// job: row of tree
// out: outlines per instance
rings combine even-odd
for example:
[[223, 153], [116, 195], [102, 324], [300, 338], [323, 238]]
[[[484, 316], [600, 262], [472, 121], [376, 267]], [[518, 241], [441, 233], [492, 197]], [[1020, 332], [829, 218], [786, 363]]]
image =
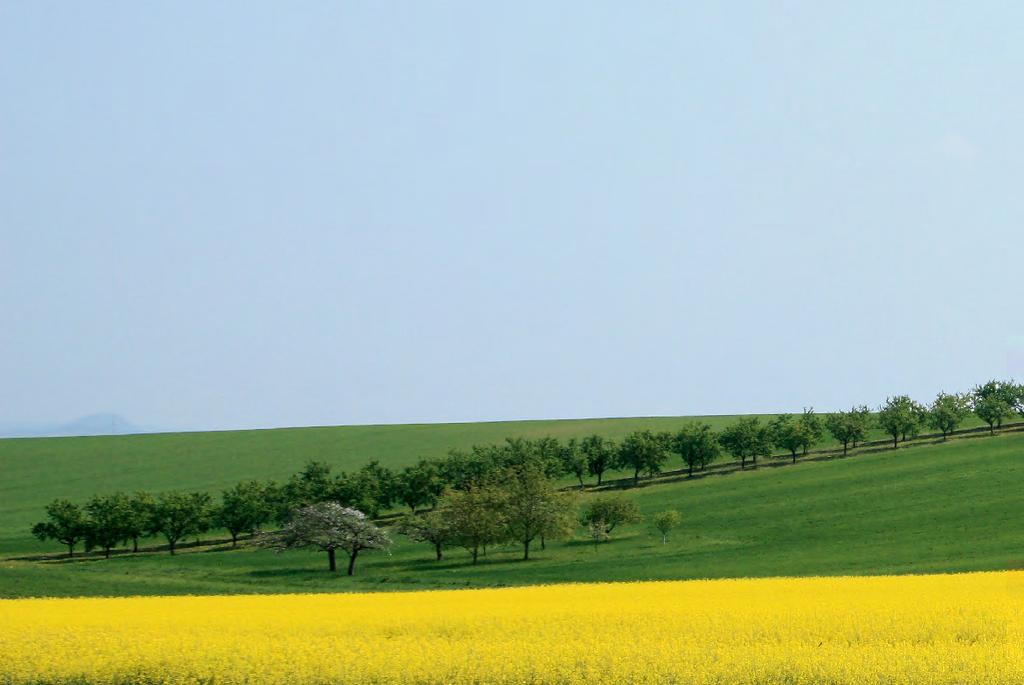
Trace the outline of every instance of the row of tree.
[[[82, 508], [66, 500], [57, 500], [47, 507], [47, 520], [34, 526], [33, 533], [42, 539], [55, 539], [66, 545], [70, 556], [82, 541], [87, 550], [101, 549], [107, 557], [116, 546], [129, 543], [137, 553], [140, 537], [162, 534], [172, 555], [180, 541], [218, 527], [229, 531], [234, 545], [241, 534], [256, 533], [259, 545], [280, 550], [311, 546], [327, 553], [331, 570], [336, 568], [336, 551], [343, 550], [348, 554], [350, 574], [360, 551], [390, 547], [390, 536], [360, 509], [334, 499], [336, 492], [328, 486], [318, 494], [308, 487], [303, 490], [304, 500], [294, 505], [273, 531], [262, 531], [264, 525], [274, 522], [281, 505], [276, 499], [289, 489], [247, 480], [223, 492], [220, 503], [215, 505], [206, 493], [166, 493], [156, 497], [146, 493], [94, 496]], [[597, 541], [607, 539], [616, 526], [640, 520], [636, 504], [621, 495], [596, 497], [577, 519], [577, 493], [559, 488], [537, 461], [525, 459], [517, 464], [493, 471], [459, 489], [445, 488], [431, 510], [410, 513], [399, 520], [396, 529], [411, 539], [431, 544], [440, 560], [446, 547], [457, 546], [467, 549], [474, 565], [490, 545], [514, 543], [522, 546], [524, 560], [537, 540], [543, 549], [548, 540], [568, 536], [580, 522]], [[330, 469], [313, 461], [288, 484], [304, 483], [308, 486], [313, 473], [330, 482]], [[664, 536], [679, 521], [671, 516], [654, 522]]]
[[524, 559], [529, 559], [531, 547], [536, 540], [544, 548], [547, 540], [567, 536], [574, 530], [578, 494], [557, 488], [540, 463], [525, 461], [490, 474], [488, 478], [467, 484], [461, 489], [447, 489], [431, 512], [404, 517], [398, 529], [412, 539], [432, 544], [439, 559], [445, 545], [456, 545], [467, 549], [474, 563], [488, 546], [506, 543], [522, 545]]
[[1008, 381], [993, 380], [975, 387], [971, 392], [953, 394], [939, 393], [930, 405], [922, 405], [905, 394], [891, 397], [874, 413], [865, 406], [855, 407], [848, 411], [831, 414], [825, 419], [828, 430], [844, 447], [844, 455], [851, 442], [854, 447], [865, 438], [869, 430], [876, 426], [892, 438], [894, 448], [899, 442], [918, 436], [924, 429], [929, 428], [939, 432], [945, 441], [972, 413], [987, 424], [991, 433], [1016, 414], [1024, 415], [1024, 385]]
[[299, 509], [330, 501], [373, 517], [400, 505], [415, 512], [437, 508], [443, 496], [445, 508], [456, 511], [462, 497], [494, 497], [496, 491], [510, 491], [513, 474], [536, 473], [548, 482], [571, 475], [583, 487], [587, 476], [593, 476], [599, 486], [609, 471], [631, 470], [634, 481], [661, 473], [671, 454], [678, 455], [690, 475], [709, 466], [726, 453], [739, 461], [741, 469], [782, 449], [794, 460], [821, 442], [826, 431], [842, 444], [844, 452], [864, 441], [875, 425], [891, 436], [895, 445], [931, 427], [946, 437], [958, 428], [973, 411], [993, 431], [1016, 413], [1024, 414], [1024, 385], [994, 380], [961, 394], [940, 393], [928, 407], [904, 395], [892, 397], [874, 413], [866, 405], [822, 416], [809, 409], [798, 415], [782, 415], [765, 422], [757, 417], [741, 418], [718, 433], [707, 423], [693, 422], [674, 432], [634, 431], [618, 442], [597, 434], [564, 442], [549, 437], [532, 440], [511, 437], [502, 444], [475, 446], [467, 451], [453, 450], [442, 459], [424, 459], [397, 472], [373, 461], [354, 472], [332, 473], [330, 465], [313, 460], [284, 483], [244, 481], [224, 491], [216, 504], [207, 493], [123, 494], [94, 496], [82, 507], [62, 498], [46, 507], [47, 520], [33, 526], [32, 533], [42, 540], [56, 540], [67, 547], [71, 555], [79, 544], [109, 554], [116, 546], [129, 543], [136, 552], [141, 538], [162, 535], [172, 555], [180, 541], [218, 529], [226, 530], [236, 545], [239, 536], [255, 533], [271, 523], [284, 527]]
[[[741, 468], [778, 448], [788, 450], [794, 462], [822, 440], [825, 429], [847, 449], [863, 441], [876, 424], [897, 442], [919, 435], [923, 427], [933, 427], [946, 438], [974, 411], [993, 431], [1015, 412], [1024, 413], [1024, 387], [993, 381], [964, 394], [941, 394], [927, 407], [904, 395], [889, 398], [876, 414], [864, 406], [820, 417], [808, 409], [798, 416], [781, 415], [764, 424], [756, 417], [741, 418], [718, 434], [706, 423], [693, 422], [675, 433], [638, 431], [629, 434], [618, 444], [596, 435], [562, 444], [550, 437], [536, 441], [509, 438], [504, 445], [474, 447], [470, 453], [454, 452], [441, 462], [423, 461], [384, 483], [393, 483], [398, 497], [413, 510], [398, 523], [397, 530], [412, 540], [430, 544], [438, 561], [450, 545], [466, 548], [474, 565], [490, 544], [514, 543], [522, 546], [524, 560], [529, 559], [531, 544], [569, 535], [581, 523], [595, 544], [609, 539], [616, 527], [642, 520], [636, 502], [619, 494], [591, 498], [577, 519], [575, 494], [555, 487], [554, 478], [572, 473], [583, 487], [584, 473], [596, 476], [599, 485], [605, 470], [631, 468], [635, 477], [658, 474], [669, 453], [678, 453], [690, 474], [714, 462], [724, 450], [740, 461]], [[298, 508], [280, 530], [260, 535], [260, 545], [280, 550], [311, 547], [327, 552], [331, 571], [336, 570], [335, 551], [342, 548], [349, 556], [348, 573], [352, 574], [360, 551], [389, 548], [391, 539], [359, 510], [330, 499]], [[311, 495], [330, 491], [328, 467], [312, 464], [290, 481], [292, 491]], [[653, 520], [665, 543], [668, 533], [682, 521], [678, 510], [658, 512]], [[417, 505], [432, 505], [429, 511], [416, 513]], [[372, 466], [380, 476], [380, 465]]]
[[82, 507], [66, 499], [55, 500], [45, 508], [47, 519], [33, 526], [32, 534], [41, 540], [54, 540], [66, 546], [69, 556], [73, 556], [77, 546], [83, 543], [87, 552], [99, 548], [108, 558], [115, 547], [130, 544], [133, 552], [138, 552], [140, 539], [158, 535], [166, 539], [170, 553], [174, 554], [179, 543], [189, 537], [197, 538], [213, 529], [227, 529], [235, 545], [240, 535], [253, 532], [270, 520], [270, 507], [264, 486], [254, 481], [246, 481], [224, 492], [220, 504], [215, 504], [209, 493], [195, 492], [188, 493], [170, 492], [155, 496], [144, 491], [133, 494], [118, 493], [94, 496]]
[[[81, 506], [66, 499], [56, 500], [46, 507], [46, 520], [35, 525], [31, 532], [41, 540], [55, 540], [66, 546], [71, 556], [80, 543], [88, 550], [100, 549], [108, 556], [115, 547], [129, 544], [136, 552], [141, 538], [163, 536], [172, 555], [181, 541], [203, 535], [214, 528], [228, 531], [234, 545], [240, 536], [257, 532], [269, 524], [286, 525], [296, 511], [328, 501], [366, 514], [372, 519], [400, 504], [415, 512], [436, 507], [445, 493], [445, 506], [455, 512], [461, 505], [460, 497], [494, 499], [496, 493], [515, 490], [514, 474], [535, 473], [547, 482], [571, 475], [582, 485], [588, 473], [600, 484], [606, 471], [629, 468], [635, 477], [659, 474], [671, 451], [677, 451], [691, 470], [704, 467], [719, 457], [723, 444], [736, 455], [752, 453], [755, 461], [760, 449], [746, 443], [763, 432], [758, 420], [743, 419], [719, 437], [704, 424], [690, 424], [677, 433], [633, 432], [618, 443], [597, 434], [563, 443], [553, 437], [530, 440], [510, 437], [503, 444], [474, 446], [470, 451], [453, 450], [444, 459], [424, 460], [396, 472], [373, 461], [356, 471], [333, 473], [330, 465], [312, 460], [284, 483], [244, 481], [222, 492], [218, 503], [207, 493], [183, 492], [96, 495]], [[806, 412], [794, 425], [817, 421], [812, 412]], [[771, 424], [772, 432], [790, 423], [785, 418]]]
[[[522, 546], [522, 560], [529, 560], [532, 545], [538, 542], [543, 550], [548, 541], [570, 536], [579, 524], [584, 525], [595, 543], [606, 541], [618, 526], [638, 522], [642, 518], [636, 503], [622, 495], [606, 495], [593, 498], [578, 516], [577, 493], [558, 488], [536, 464], [528, 463], [495, 475], [500, 476], [469, 485], [463, 490], [446, 490], [432, 510], [404, 515], [395, 528], [411, 540], [430, 544], [437, 560], [442, 560], [446, 549], [456, 545], [468, 551], [473, 565], [489, 546], [511, 543]], [[392, 543], [390, 535], [359, 510], [334, 501], [325, 501], [298, 508], [280, 529], [262, 533], [257, 538], [257, 545], [279, 551], [298, 549], [315, 549], [326, 553], [330, 570], [337, 571], [337, 552], [344, 552], [348, 557], [348, 574], [353, 575], [358, 555], [365, 551], [388, 550]], [[678, 511], [670, 510], [655, 514], [654, 523], [665, 542], [669, 532], [680, 524], [681, 517]]]

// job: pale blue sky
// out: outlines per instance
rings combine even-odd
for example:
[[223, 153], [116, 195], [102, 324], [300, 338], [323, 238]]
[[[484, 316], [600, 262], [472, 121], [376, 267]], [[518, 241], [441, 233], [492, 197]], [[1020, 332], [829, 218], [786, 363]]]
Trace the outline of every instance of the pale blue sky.
[[994, 376], [1024, 375], [1021, 259], [1024, 252], [1024, 46], [1020, 3], [598, 3], [261, 3], [7, 2], [0, 8], [0, 420], [59, 420], [99, 411], [118, 412], [138, 423], [176, 429], [352, 423], [747, 412], [878, 404], [888, 393], [908, 392], [923, 399]]

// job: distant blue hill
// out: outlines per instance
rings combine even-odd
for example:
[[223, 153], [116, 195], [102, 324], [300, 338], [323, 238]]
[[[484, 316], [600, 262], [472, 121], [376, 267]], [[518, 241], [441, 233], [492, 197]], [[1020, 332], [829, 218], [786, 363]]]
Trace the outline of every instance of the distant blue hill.
[[0, 437], [47, 437], [105, 435], [115, 435], [152, 432], [152, 430], [135, 425], [121, 416], [113, 413], [98, 413], [79, 418], [66, 423], [14, 423], [0, 422]]

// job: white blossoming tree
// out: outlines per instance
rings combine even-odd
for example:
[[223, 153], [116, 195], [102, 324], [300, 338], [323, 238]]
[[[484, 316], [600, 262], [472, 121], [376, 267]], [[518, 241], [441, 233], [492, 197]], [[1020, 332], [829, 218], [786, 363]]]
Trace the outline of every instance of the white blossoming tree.
[[352, 508], [344, 507], [335, 502], [322, 502], [294, 510], [291, 518], [281, 529], [263, 534], [259, 540], [261, 546], [278, 551], [298, 549], [318, 549], [327, 553], [331, 572], [336, 570], [336, 551], [342, 550], [349, 555], [348, 575], [354, 575], [356, 559], [360, 552], [366, 550], [389, 550], [391, 543], [388, 534], [370, 521], [363, 512]]

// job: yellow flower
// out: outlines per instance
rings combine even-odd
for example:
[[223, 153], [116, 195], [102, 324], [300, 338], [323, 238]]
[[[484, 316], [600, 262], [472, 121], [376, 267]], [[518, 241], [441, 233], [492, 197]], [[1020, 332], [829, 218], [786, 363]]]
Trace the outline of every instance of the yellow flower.
[[429, 683], [722, 683], [1024, 683], [1024, 572], [952, 575], [848, 578], [823, 578], [558, 585], [511, 589], [379, 594], [0, 600], [0, 683]]

